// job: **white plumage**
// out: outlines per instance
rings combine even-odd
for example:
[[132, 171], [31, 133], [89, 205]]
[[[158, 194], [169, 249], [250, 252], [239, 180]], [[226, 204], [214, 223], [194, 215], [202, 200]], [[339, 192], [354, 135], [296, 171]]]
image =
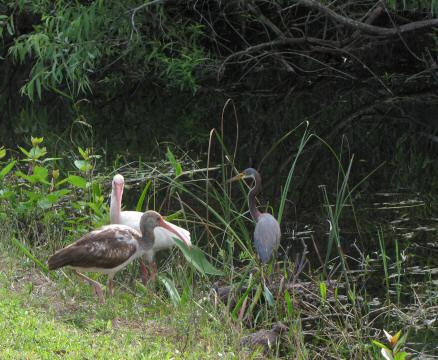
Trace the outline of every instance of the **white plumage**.
[[[131, 227], [140, 232], [140, 220], [143, 213], [136, 211], [121, 211], [121, 205], [124, 187], [124, 179], [122, 175], [118, 174], [113, 177], [110, 210], [110, 219], [112, 224], [122, 224]], [[154, 230], [155, 241], [152, 249], [145, 254], [148, 263], [152, 265], [154, 269], [153, 275], [155, 275], [156, 267], [154, 260], [154, 256], [156, 252], [164, 249], [168, 249], [176, 245], [174, 240], [175, 234], [161, 226], [157, 226]], [[176, 225], [170, 223], [164, 220], [165, 224], [177, 232], [187, 245], [191, 246], [190, 232]], [[146, 269], [142, 261], [141, 263], [141, 267], [143, 275], [143, 281], [146, 282]]]

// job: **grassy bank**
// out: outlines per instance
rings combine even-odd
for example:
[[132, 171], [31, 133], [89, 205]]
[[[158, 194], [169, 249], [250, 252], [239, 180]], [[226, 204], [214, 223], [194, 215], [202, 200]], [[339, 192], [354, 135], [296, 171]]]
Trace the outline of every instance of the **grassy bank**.
[[120, 282], [115, 297], [109, 298], [104, 305], [99, 305], [89, 287], [73, 276], [47, 276], [24, 259], [14, 257], [10, 252], [3, 251], [0, 263], [0, 358], [5, 359], [76, 359], [80, 358], [105, 359], [191, 359], [252, 358], [249, 352], [245, 352], [238, 347], [241, 332], [216, 319], [203, 309], [202, 305], [191, 302], [177, 308], [161, 297], [160, 291], [150, 289], [144, 289], [136, 294]]
[[[435, 319], [438, 315], [436, 268], [429, 248], [423, 257], [415, 241], [426, 234], [436, 234], [436, 221], [419, 195], [414, 198], [380, 194], [381, 199], [361, 206], [359, 192], [362, 182], [351, 184], [350, 174], [354, 166], [353, 158], [343, 159], [330, 149], [339, 164], [336, 186], [325, 185], [320, 187], [322, 201], [313, 212], [312, 225], [299, 225], [300, 215], [291, 220], [287, 208], [292, 202], [291, 188], [300, 153], [312, 135], [305, 130], [276, 207], [260, 203], [260, 209], [267, 209], [282, 221], [282, 248], [276, 262], [262, 267], [252, 245], [253, 224], [249, 219], [246, 202], [247, 188], [244, 184], [232, 186], [225, 181], [237, 171], [225, 148], [221, 148], [223, 162], [216, 166], [191, 159], [186, 154], [179, 158], [168, 149], [165, 159], [127, 165], [114, 171], [97, 167], [97, 156], [89, 149], [79, 149], [79, 155], [72, 159], [67, 153], [62, 163], [49, 157], [41, 139], [34, 139], [20, 159], [9, 158], [0, 165], [0, 218], [2, 222], [0, 249], [6, 255], [2, 258], [1, 271], [2, 290], [0, 303], [7, 316], [1, 324], [5, 338], [0, 345], [5, 357], [42, 358], [62, 357], [143, 358], [247, 358], [272, 357], [287, 359], [373, 359], [381, 357], [381, 349], [386, 341], [383, 329], [395, 334], [400, 330], [408, 336], [393, 339], [391, 354], [397, 360], [404, 360], [405, 350], [419, 357], [434, 355], [437, 347]], [[160, 282], [146, 288], [141, 286], [138, 263], [132, 264], [116, 275], [116, 296], [99, 306], [90, 288], [68, 270], [48, 273], [44, 262], [51, 253], [77, 239], [84, 233], [109, 222], [107, 198], [112, 177], [116, 171], [124, 174], [127, 185], [123, 203], [128, 210], [156, 209], [169, 216], [170, 220], [190, 230], [193, 242], [220, 272], [204, 273], [177, 248], [159, 257]], [[267, 344], [264, 353], [257, 345], [243, 349], [240, 342], [252, 343], [248, 335], [272, 330], [280, 323], [288, 328]], [[96, 275], [97, 280], [104, 282], [106, 277]]]

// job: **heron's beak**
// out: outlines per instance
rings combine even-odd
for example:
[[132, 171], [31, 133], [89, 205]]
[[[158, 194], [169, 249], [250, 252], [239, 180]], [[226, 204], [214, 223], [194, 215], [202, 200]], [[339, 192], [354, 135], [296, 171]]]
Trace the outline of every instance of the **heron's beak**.
[[226, 182], [230, 183], [236, 181], [242, 180], [245, 176], [245, 174], [243, 173], [239, 173], [239, 174], [231, 178]]
[[160, 224], [160, 226], [168, 230], [173, 233], [179, 238], [189, 247], [191, 247], [192, 243], [191, 243], [190, 239], [185, 236], [184, 236], [178, 231], [178, 227], [168, 222], [163, 218], [162, 217]]

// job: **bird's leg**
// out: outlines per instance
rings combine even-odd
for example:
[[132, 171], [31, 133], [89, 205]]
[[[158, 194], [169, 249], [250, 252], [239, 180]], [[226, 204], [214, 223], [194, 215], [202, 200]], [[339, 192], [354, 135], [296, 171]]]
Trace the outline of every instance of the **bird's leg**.
[[114, 296], [114, 284], [113, 277], [114, 279], [114, 274], [110, 274], [108, 277], [108, 286], [109, 292], [111, 296]]
[[157, 269], [157, 265], [155, 261], [152, 261], [151, 264], [151, 269], [152, 267], [151, 274], [151, 279], [154, 284], [156, 282], [158, 270]]
[[81, 273], [77, 271], [76, 272], [79, 277], [80, 277], [92, 286], [93, 286], [95, 292], [101, 304], [105, 303], [104, 295], [102, 286], [99, 282], [95, 281]]
[[148, 280], [148, 270], [145, 264], [144, 263], [143, 259], [140, 259], [141, 272], [142, 280], [144, 286], [147, 286]]

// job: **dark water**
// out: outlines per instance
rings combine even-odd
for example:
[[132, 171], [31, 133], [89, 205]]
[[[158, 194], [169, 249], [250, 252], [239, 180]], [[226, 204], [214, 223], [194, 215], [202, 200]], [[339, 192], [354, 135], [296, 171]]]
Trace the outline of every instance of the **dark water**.
[[[431, 196], [406, 191], [400, 192], [381, 191], [373, 194], [362, 194], [354, 203], [354, 215], [351, 207], [347, 208], [340, 226], [341, 242], [351, 273], [351, 278], [364, 295], [366, 290], [367, 305], [377, 318], [371, 325], [377, 329], [385, 329], [395, 334], [398, 330], [409, 331], [407, 350], [421, 358], [438, 357], [438, 217], [433, 215], [438, 213], [438, 207]], [[312, 267], [322, 269], [315, 246], [321, 256], [325, 256], [329, 234], [329, 224], [322, 211], [318, 212], [322, 214], [316, 221], [308, 214], [306, 220], [298, 222], [290, 222], [284, 225], [283, 245], [290, 246], [285, 253], [290, 254], [296, 249], [302, 249], [302, 241], [306, 242], [309, 252], [309, 259]], [[386, 256], [386, 264], [384, 264], [382, 250], [383, 248]]]

